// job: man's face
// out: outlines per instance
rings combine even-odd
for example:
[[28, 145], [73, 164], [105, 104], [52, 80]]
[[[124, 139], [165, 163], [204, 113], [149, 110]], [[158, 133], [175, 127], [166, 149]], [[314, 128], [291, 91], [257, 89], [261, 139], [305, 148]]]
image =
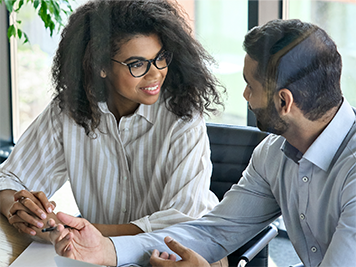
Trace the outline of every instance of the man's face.
[[248, 101], [248, 106], [251, 111], [255, 114], [257, 122], [257, 126], [260, 130], [277, 134], [282, 135], [286, 132], [288, 128], [288, 124], [281, 118], [276, 109], [275, 104], [272, 97], [269, 100], [267, 94], [262, 85], [259, 81], [254, 78], [254, 75], [257, 68], [258, 63], [254, 60], [248, 55], [246, 55], [245, 60], [244, 68], [243, 72], [244, 78], [247, 84], [243, 94], [244, 98]]

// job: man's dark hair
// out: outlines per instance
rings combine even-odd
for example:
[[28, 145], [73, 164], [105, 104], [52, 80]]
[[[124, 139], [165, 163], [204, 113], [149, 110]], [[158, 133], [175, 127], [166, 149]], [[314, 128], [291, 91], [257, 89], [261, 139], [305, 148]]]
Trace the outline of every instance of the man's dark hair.
[[301, 110], [306, 118], [310, 120], [316, 120], [322, 117], [326, 112], [341, 103], [342, 95], [340, 84], [341, 72], [342, 66], [341, 57], [334, 42], [323, 29], [310, 23], [301, 22], [300, 20], [295, 19], [293, 20], [273, 20], [262, 26], [256, 27], [252, 29], [246, 34], [243, 46], [247, 54], [254, 60], [258, 62], [258, 66], [255, 73], [255, 77], [264, 87], [268, 94], [271, 95], [283, 88], [289, 89], [292, 93], [296, 104]]
[[184, 20], [178, 5], [172, 1], [160, 0], [139, 0], [133, 1], [93, 0], [80, 7], [70, 16], [69, 21], [62, 33], [62, 37], [54, 59], [52, 70], [53, 83], [56, 91], [56, 98], [62, 111], [66, 111], [76, 122], [84, 128], [87, 134], [99, 126], [101, 114], [97, 103], [107, 101], [107, 93], [104, 81], [100, 76], [100, 71], [110, 69], [112, 63], [111, 58], [120, 50], [120, 46], [128, 41], [136, 35], [144, 35], [157, 34], [165, 49], [174, 53], [165, 81], [162, 87], [161, 96], [167, 103], [167, 108], [182, 119], [191, 119], [195, 110], [201, 114], [216, 111], [212, 104], [223, 105], [218, 90], [219, 85], [225, 90], [208, 69], [207, 64], [215, 62], [205, 49], [191, 36], [191, 30]]

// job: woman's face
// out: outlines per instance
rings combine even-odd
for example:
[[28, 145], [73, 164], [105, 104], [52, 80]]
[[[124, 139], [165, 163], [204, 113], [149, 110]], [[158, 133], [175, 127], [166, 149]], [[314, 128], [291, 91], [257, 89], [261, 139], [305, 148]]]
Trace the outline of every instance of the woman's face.
[[[126, 115], [132, 114], [137, 108], [139, 104], [152, 105], [158, 100], [163, 82], [164, 82], [168, 69], [166, 68], [159, 70], [152, 63], [148, 72], [144, 75], [142, 77], [136, 78], [131, 75], [128, 67], [112, 60], [112, 66], [111, 70], [101, 73], [101, 75], [105, 80], [108, 92], [108, 105], [110, 109], [118, 119]], [[162, 48], [161, 42], [157, 35], [153, 34], [149, 35], [137, 35], [132, 38], [121, 46], [119, 51], [112, 59], [128, 64], [138, 60], [147, 59], [153, 59], [158, 55]]]

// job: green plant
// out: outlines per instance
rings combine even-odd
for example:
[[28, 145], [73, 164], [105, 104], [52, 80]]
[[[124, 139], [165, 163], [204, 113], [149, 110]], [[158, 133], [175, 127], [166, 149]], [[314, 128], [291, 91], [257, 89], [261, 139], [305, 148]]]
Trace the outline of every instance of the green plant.
[[[71, 0], [0, 0], [0, 3], [5, 2], [6, 7], [10, 14], [17, 13], [20, 11], [24, 4], [31, 4], [36, 11], [38, 15], [44, 23], [45, 28], [50, 30], [50, 37], [56, 29], [59, 31], [62, 26], [63, 26], [62, 21], [63, 16], [67, 17], [73, 11], [70, 3], [68, 2]], [[24, 43], [29, 41], [27, 34], [20, 29], [21, 20], [14, 20], [8, 27], [7, 35], [9, 39], [13, 36], [14, 38], [24, 39]]]

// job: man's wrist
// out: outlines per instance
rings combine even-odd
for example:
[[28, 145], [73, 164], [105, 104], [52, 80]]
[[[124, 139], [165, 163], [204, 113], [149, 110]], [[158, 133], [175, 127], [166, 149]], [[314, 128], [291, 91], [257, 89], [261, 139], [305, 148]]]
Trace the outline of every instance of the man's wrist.
[[103, 243], [104, 243], [102, 247], [104, 248], [104, 252], [103, 255], [105, 255], [103, 265], [110, 266], [117, 266], [117, 258], [116, 249], [113, 242], [112, 241], [109, 237], [103, 237]]

